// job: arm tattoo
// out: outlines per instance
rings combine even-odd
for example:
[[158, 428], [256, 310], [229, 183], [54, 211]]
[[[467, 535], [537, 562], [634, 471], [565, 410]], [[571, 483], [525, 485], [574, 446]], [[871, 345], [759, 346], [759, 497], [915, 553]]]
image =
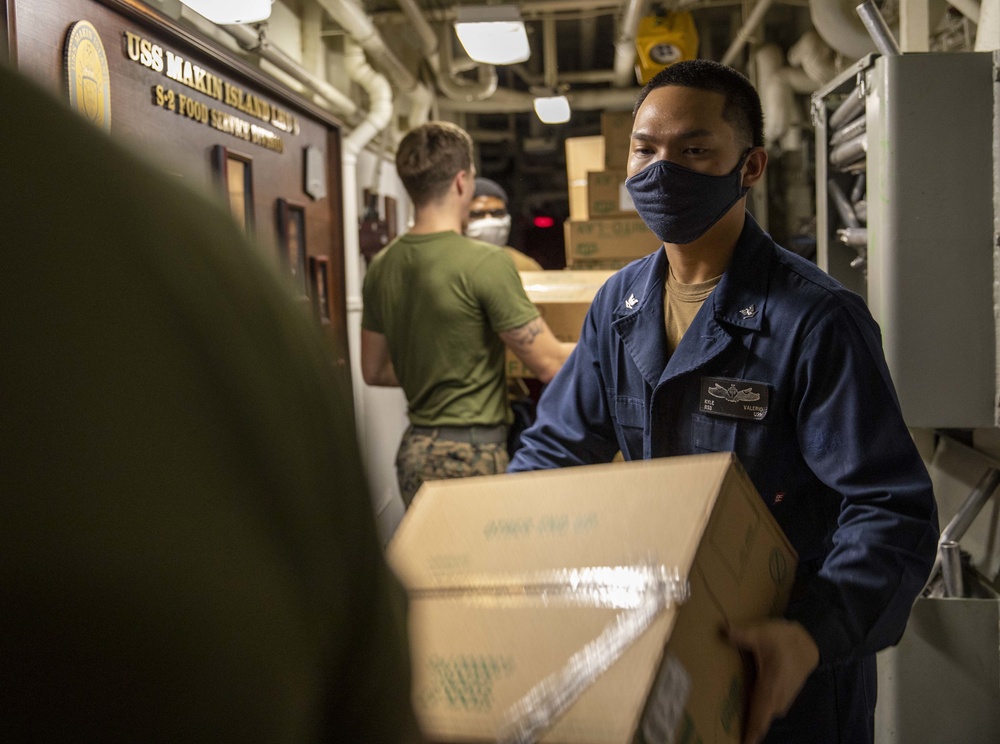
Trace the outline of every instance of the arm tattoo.
[[541, 318], [536, 318], [519, 328], [513, 329], [507, 333], [508, 339], [519, 348], [525, 348], [532, 345], [535, 338], [543, 332], [543, 326]]

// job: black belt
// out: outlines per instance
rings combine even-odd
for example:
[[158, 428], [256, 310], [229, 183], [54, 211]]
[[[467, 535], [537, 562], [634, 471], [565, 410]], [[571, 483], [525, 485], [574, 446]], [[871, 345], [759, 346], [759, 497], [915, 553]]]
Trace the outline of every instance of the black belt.
[[442, 440], [476, 444], [494, 444], [507, 443], [507, 425], [500, 424], [493, 426], [443, 426], [439, 427], [411, 426], [411, 431], [415, 434], [435, 437]]

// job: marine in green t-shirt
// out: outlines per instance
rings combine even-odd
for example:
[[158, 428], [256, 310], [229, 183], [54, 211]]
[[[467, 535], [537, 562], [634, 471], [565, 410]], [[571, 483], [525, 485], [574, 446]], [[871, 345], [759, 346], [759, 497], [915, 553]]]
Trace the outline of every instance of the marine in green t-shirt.
[[559, 342], [527, 298], [511, 259], [500, 248], [462, 237], [475, 189], [472, 142], [465, 130], [445, 122], [430, 122], [407, 133], [397, 150], [396, 167], [416, 210], [413, 228], [374, 258], [364, 281], [361, 360], [364, 379], [370, 385], [401, 386], [407, 396], [411, 426], [403, 436], [396, 463], [401, 492], [407, 506], [424, 480], [504, 472], [507, 464], [506, 427], [510, 417], [504, 382], [504, 346], [510, 348], [544, 383], [556, 375], [574, 345]]
[[503, 364], [504, 346], [498, 333], [525, 326], [540, 314], [527, 297], [513, 263], [501, 249], [448, 231], [423, 235], [406, 234], [395, 241], [374, 259], [365, 278], [362, 328], [385, 335], [397, 375], [409, 403], [409, 421], [419, 426], [492, 426], [510, 423]]

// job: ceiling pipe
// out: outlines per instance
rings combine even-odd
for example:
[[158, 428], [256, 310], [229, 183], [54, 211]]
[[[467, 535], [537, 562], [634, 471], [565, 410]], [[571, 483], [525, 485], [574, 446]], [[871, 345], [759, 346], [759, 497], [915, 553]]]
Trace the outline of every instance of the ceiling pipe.
[[411, 110], [409, 116], [409, 123], [412, 128], [426, 120], [433, 103], [433, 93], [410, 72], [389, 49], [371, 19], [357, 3], [356, 0], [315, 0], [362, 48], [377, 69], [385, 74], [394, 87], [411, 101]]
[[897, 40], [889, 28], [880, 12], [871, 0], [866, 0], [857, 6], [856, 10], [873, 40], [879, 52], [884, 56], [894, 56], [902, 53]]
[[446, 24], [440, 28], [441, 42], [438, 54], [427, 59], [435, 75], [435, 80], [438, 87], [447, 98], [458, 101], [481, 101], [489, 98], [497, 91], [498, 75], [494, 65], [477, 65], [478, 78], [476, 82], [454, 76], [453, 71], [453, 61], [451, 36], [451, 28]]
[[550, 16], [544, 18], [542, 22], [543, 28], [543, 64], [544, 84], [548, 91], [548, 95], [555, 95], [558, 79], [557, 57], [558, 53], [557, 48], [556, 21]]
[[359, 113], [358, 107], [352, 99], [324, 80], [309, 72], [296, 61], [267, 40], [263, 25], [259, 30], [247, 25], [223, 25], [218, 27], [233, 37], [243, 50], [257, 54], [305, 86], [307, 94], [312, 94], [325, 101], [335, 114], [347, 120], [357, 120]]
[[594, 65], [594, 50], [596, 45], [597, 33], [597, 17], [592, 15], [581, 18], [578, 22], [579, 26], [580, 50], [579, 66], [581, 70], [591, 70]]
[[[463, 101], [443, 100], [439, 102], [440, 109], [455, 112], [477, 114], [503, 114], [532, 112], [534, 97], [529, 93], [501, 88], [487, 101]], [[615, 89], [572, 91], [566, 94], [572, 110], [631, 109], [639, 95], [640, 88], [613, 88]]]
[[810, 16], [813, 26], [825, 43], [837, 52], [852, 60], [856, 60], [875, 50], [875, 46], [855, 9], [861, 0], [809, 0]]
[[817, 32], [810, 30], [802, 35], [792, 46], [788, 51], [787, 56], [790, 65], [801, 68], [814, 82], [824, 85], [831, 80], [838, 74], [839, 70], [835, 62], [835, 56], [833, 50], [825, 43]]
[[979, 24], [980, 20], [981, 8], [980, 3], [976, 0], [946, 0], [946, 2], [960, 12], [964, 16], [974, 23]]
[[615, 45], [614, 72], [613, 83], [616, 87], [621, 88], [635, 84], [635, 59], [636, 55], [635, 38], [641, 18], [647, 14], [649, 0], [629, 0], [623, 12]]
[[[523, 18], [534, 19], [550, 14], [577, 15], [581, 13], [615, 14], [621, 10], [622, 0], [525, 0], [519, 3], [519, 9]], [[421, 11], [423, 16], [433, 22], [454, 22], [457, 16], [456, 6], [448, 7], [425, 8]], [[374, 13], [380, 23], [402, 23], [410, 21], [406, 15], [400, 11], [387, 10]], [[795, 2], [801, 2], [804, 0], [791, 0]], [[739, 0], [731, 0], [735, 3]]]
[[351, 80], [355, 82], [367, 93], [369, 101], [369, 111], [366, 117], [343, 141], [343, 149], [356, 155], [361, 152], [368, 143], [388, 126], [392, 116], [393, 102], [391, 86], [386, 78], [378, 73], [368, 64], [361, 46], [348, 36], [344, 45], [344, 64]]
[[417, 79], [388, 48], [371, 20], [355, 0], [315, 0], [351, 37], [358, 42], [377, 68], [387, 75], [400, 91], [409, 91], [418, 84]]
[[397, 3], [410, 24], [410, 30], [415, 32], [422, 52], [433, 72], [437, 86], [446, 97], [456, 100], [481, 100], [492, 95], [498, 85], [498, 77], [494, 65], [477, 65], [479, 79], [475, 82], [457, 77], [453, 74], [450, 33], [451, 29], [448, 23], [442, 24], [440, 38], [431, 26], [414, 0], [397, 0]]
[[774, 0], [759, 0], [756, 4], [722, 58], [721, 63], [729, 67], [761, 23]]

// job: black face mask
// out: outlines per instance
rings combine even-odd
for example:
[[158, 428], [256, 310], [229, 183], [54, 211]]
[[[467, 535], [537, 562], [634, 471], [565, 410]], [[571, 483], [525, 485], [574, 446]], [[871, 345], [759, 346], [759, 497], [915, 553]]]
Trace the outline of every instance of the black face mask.
[[647, 167], [627, 180], [625, 184], [638, 213], [648, 227], [664, 242], [674, 244], [686, 244], [697, 240], [725, 215], [732, 206], [748, 192], [749, 188], [741, 186], [741, 169], [749, 153], [749, 149], [740, 160], [735, 169], [726, 175], [716, 176], [700, 173], [666, 160], [661, 160]]

